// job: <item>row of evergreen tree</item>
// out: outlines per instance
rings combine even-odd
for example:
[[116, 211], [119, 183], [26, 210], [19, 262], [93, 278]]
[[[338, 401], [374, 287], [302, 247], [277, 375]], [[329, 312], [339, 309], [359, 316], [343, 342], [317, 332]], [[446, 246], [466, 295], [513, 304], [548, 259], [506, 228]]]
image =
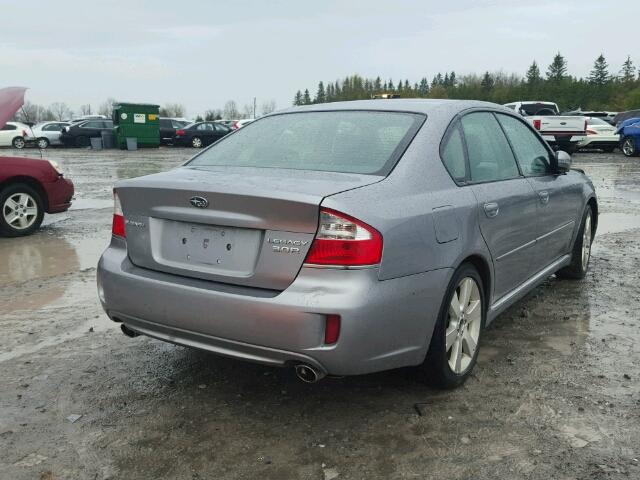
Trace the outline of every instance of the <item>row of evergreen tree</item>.
[[502, 104], [520, 100], [537, 100], [552, 101], [558, 104], [562, 110], [576, 109], [621, 111], [640, 107], [640, 75], [629, 55], [617, 73], [611, 73], [608, 63], [602, 53], [595, 61], [588, 78], [578, 78], [569, 74], [567, 59], [558, 52], [543, 75], [536, 61], [531, 64], [525, 75], [486, 72], [482, 75], [473, 74], [458, 77], [454, 71], [435, 75], [430, 82], [425, 76], [417, 82], [388, 80], [364, 78], [356, 74], [334, 82], [319, 82], [314, 96], [306, 89], [297, 91], [293, 103], [299, 105], [371, 98], [375, 95], [393, 93], [405, 98], [443, 98], [484, 100]]

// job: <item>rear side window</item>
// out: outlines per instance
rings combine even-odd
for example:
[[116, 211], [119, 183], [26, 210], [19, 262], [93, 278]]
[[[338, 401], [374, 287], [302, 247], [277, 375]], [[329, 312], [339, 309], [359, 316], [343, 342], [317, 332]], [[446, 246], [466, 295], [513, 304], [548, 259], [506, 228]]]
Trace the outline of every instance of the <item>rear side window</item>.
[[442, 151], [442, 159], [451, 176], [458, 181], [464, 181], [466, 177], [466, 172], [464, 148], [462, 137], [459, 127], [455, 126], [449, 133]]
[[307, 170], [386, 175], [393, 167], [395, 163], [424, 121], [424, 115], [399, 112], [355, 111], [328, 111], [324, 112], [304, 112], [274, 115], [255, 121], [223, 139], [190, 161], [189, 166], [216, 166], [220, 165]]
[[7, 124], [0, 129], [1, 130], [9, 131], [11, 130], [15, 130], [18, 128], [14, 125], [11, 125]]
[[544, 145], [530, 129], [530, 128], [518, 120], [507, 115], [496, 114], [510, 141], [522, 171], [525, 176], [545, 175], [550, 171], [549, 152]]
[[471, 182], [485, 182], [509, 179], [519, 177], [519, 171], [513, 153], [501, 128], [493, 114], [488, 112], [474, 112], [466, 115], [462, 118], [461, 123], [467, 147]]

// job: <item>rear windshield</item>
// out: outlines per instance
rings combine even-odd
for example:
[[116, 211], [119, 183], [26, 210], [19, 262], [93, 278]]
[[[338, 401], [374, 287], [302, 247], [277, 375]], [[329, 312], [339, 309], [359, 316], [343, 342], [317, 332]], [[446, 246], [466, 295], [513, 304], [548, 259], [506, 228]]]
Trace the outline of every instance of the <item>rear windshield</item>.
[[591, 118], [587, 118], [587, 124], [590, 125], [602, 125], [611, 126], [609, 123], [599, 118], [593, 117], [589, 117]]
[[522, 114], [529, 116], [538, 115], [557, 115], [558, 111], [556, 105], [552, 103], [537, 103], [533, 104], [522, 104], [520, 108]]
[[425, 119], [424, 115], [398, 112], [354, 111], [329, 111], [325, 112], [305, 112], [274, 115], [252, 122], [204, 151], [190, 162], [188, 166], [228, 166], [278, 168], [384, 175], [390, 171]]

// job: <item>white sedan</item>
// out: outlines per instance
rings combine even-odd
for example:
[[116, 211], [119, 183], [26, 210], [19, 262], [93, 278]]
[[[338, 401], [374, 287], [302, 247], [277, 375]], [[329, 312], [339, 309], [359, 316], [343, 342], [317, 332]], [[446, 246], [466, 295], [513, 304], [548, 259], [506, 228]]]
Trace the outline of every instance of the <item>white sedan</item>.
[[0, 146], [12, 146], [15, 148], [21, 149], [25, 147], [28, 141], [32, 141], [33, 139], [30, 134], [30, 128], [28, 125], [18, 122], [7, 122], [0, 130]]
[[47, 148], [50, 145], [61, 145], [60, 134], [64, 127], [71, 124], [67, 122], [51, 121], [39, 123], [33, 126], [31, 135], [35, 138], [36, 144], [38, 148], [43, 149]]
[[606, 152], [613, 152], [614, 149], [619, 146], [620, 139], [618, 134], [616, 134], [616, 128], [602, 119], [597, 117], [587, 117], [587, 124], [586, 135], [578, 144], [578, 149], [600, 149]]

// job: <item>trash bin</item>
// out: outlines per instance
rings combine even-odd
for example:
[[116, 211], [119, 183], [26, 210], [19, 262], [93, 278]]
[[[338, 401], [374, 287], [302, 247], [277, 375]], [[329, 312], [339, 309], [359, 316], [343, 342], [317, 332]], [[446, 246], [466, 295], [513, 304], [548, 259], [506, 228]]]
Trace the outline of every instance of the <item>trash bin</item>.
[[104, 149], [114, 149], [116, 146], [115, 138], [116, 140], [115, 133], [112, 131], [102, 131], [101, 133], [102, 145]]
[[135, 137], [126, 137], [126, 149], [129, 150], [137, 150], [138, 144], [137, 138]]
[[91, 148], [94, 150], [102, 150], [103, 148], [102, 138], [98, 137], [91, 137], [90, 141], [91, 143]]
[[136, 137], [138, 148], [149, 147], [159, 147], [160, 143], [159, 118], [159, 106], [150, 104], [118, 103], [113, 106], [113, 121], [117, 147], [123, 149], [127, 148], [127, 139]]

